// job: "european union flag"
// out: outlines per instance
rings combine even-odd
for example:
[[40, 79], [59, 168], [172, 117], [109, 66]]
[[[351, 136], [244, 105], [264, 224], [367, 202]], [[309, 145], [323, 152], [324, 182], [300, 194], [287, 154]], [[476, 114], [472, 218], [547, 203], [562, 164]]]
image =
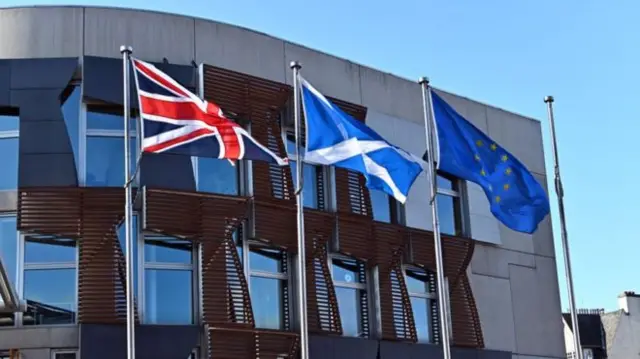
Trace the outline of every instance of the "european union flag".
[[549, 204], [547, 194], [539, 183], [521, 162], [460, 115], [435, 92], [431, 91], [434, 120], [436, 124], [439, 156], [438, 167], [443, 171], [462, 179], [476, 183], [482, 187], [491, 205], [491, 212], [506, 226], [516, 231], [527, 233], [534, 233], [539, 223], [549, 212]]

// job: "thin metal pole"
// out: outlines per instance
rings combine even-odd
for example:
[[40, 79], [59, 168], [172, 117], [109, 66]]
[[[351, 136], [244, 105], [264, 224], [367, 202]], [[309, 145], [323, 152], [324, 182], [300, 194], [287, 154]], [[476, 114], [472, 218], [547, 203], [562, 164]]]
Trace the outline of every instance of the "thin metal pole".
[[300, 103], [300, 93], [299, 74], [301, 66], [298, 62], [294, 61], [289, 65], [293, 71], [294, 97], [294, 124], [296, 151], [296, 191], [298, 242], [298, 283], [297, 287], [298, 291], [298, 310], [300, 322], [300, 340], [301, 347], [300, 359], [309, 359], [308, 342], [308, 323], [307, 312], [306, 281], [305, 246], [304, 221], [303, 182], [303, 167], [300, 140], [301, 136], [300, 132], [301, 128]]
[[130, 169], [130, 132], [129, 128], [130, 122], [130, 99], [129, 58], [132, 52], [132, 48], [124, 45], [119, 48], [123, 59], [123, 92], [124, 132], [124, 144], [125, 208], [125, 216], [124, 220], [125, 232], [126, 254], [126, 298], [127, 320], [127, 359], [135, 359], [135, 326], [133, 282], [134, 277], [133, 268], [133, 255], [132, 224], [132, 199]]
[[444, 359], [451, 359], [448, 313], [448, 307], [445, 282], [441, 239], [437, 209], [437, 177], [435, 165], [435, 149], [432, 136], [431, 103], [429, 92], [429, 80], [425, 77], [421, 77], [419, 81], [422, 91], [424, 118], [428, 159], [427, 174], [431, 182], [430, 191], [430, 203], [432, 214], [436, 264], [436, 269], [438, 292], [439, 314], [440, 318], [442, 343]]
[[557, 147], [553, 109], [553, 104], [554, 100], [553, 96], [545, 96], [544, 101], [547, 105], [549, 123], [552, 141], [552, 148], [554, 163], [554, 176], [555, 190], [557, 195], [561, 230], [561, 238], [564, 256], [565, 272], [568, 290], [569, 302], [573, 330], [574, 352], [579, 359], [583, 359], [583, 353], [581, 345], [578, 320], [578, 316], [576, 307], [571, 263], [569, 246], [567, 233], [565, 212], [563, 199], [564, 195], [561, 179], [559, 165], [559, 159]]

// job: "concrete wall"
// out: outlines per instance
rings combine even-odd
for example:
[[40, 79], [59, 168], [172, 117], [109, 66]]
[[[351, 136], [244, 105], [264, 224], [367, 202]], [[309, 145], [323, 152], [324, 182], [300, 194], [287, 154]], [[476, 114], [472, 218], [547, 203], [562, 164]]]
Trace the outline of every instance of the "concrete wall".
[[[0, 50], [0, 58], [37, 57], [70, 57], [84, 54], [108, 57], [119, 57], [119, 46], [125, 43], [134, 47], [134, 55], [146, 60], [159, 61], [166, 57], [171, 63], [186, 65], [193, 60], [291, 84], [292, 78], [288, 65], [290, 60], [302, 62], [302, 75], [327, 95], [369, 107], [367, 122], [392, 142], [406, 144], [405, 148], [418, 154], [423, 153], [424, 133], [422, 122], [421, 94], [417, 83], [410, 81], [262, 34], [233, 26], [209, 21], [159, 13], [105, 8], [47, 7], [0, 10], [0, 35], [4, 42]], [[565, 356], [559, 294], [550, 220], [546, 218], [535, 235], [524, 235], [512, 231], [499, 224], [489, 212], [487, 200], [477, 186], [468, 184], [470, 234], [479, 241], [469, 272], [479, 312], [487, 349], [513, 351], [517, 359], [558, 358]], [[458, 111], [523, 162], [546, 185], [540, 122], [443, 92], [443, 97]], [[423, 176], [415, 184], [406, 207], [408, 225], [421, 228], [430, 228], [427, 198], [428, 180]]]
[[0, 329], [0, 350], [6, 350], [20, 348], [21, 359], [51, 359], [51, 351], [66, 349], [77, 349], [79, 345], [79, 334], [77, 326], [65, 326], [61, 327], [55, 327]]

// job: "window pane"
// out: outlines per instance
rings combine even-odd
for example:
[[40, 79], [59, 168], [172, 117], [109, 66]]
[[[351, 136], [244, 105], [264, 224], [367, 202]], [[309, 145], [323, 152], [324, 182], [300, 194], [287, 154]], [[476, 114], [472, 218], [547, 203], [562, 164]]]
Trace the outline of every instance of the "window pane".
[[25, 244], [25, 264], [44, 263], [76, 263], [76, 241], [71, 239], [63, 239], [27, 237]]
[[239, 193], [238, 186], [238, 163], [233, 167], [229, 161], [213, 158], [198, 158], [198, 191], [232, 195], [236, 195]]
[[284, 325], [283, 316], [283, 284], [281, 280], [268, 278], [251, 277], [250, 282], [250, 294], [251, 294], [256, 327], [260, 328], [277, 329], [283, 329]]
[[[286, 150], [289, 157], [293, 159], [296, 155], [295, 137], [293, 133], [292, 131], [292, 133], [286, 135]], [[304, 143], [301, 143], [300, 148], [302, 154], [303, 152], [304, 155], [305, 149]]]
[[359, 272], [359, 268], [355, 260], [343, 259], [338, 259], [334, 258], [332, 262], [332, 272], [334, 281], [344, 282], [351, 283], [360, 283]]
[[250, 269], [252, 270], [269, 272], [276, 273], [282, 273], [282, 254], [279, 250], [264, 248], [255, 247], [251, 249], [249, 256]]
[[17, 261], [17, 247], [18, 241], [16, 225], [16, 217], [0, 217], [0, 256], [6, 272], [11, 281], [15, 288]]
[[[88, 136], [87, 143], [86, 165], [87, 169], [86, 186], [122, 186], [124, 183], [124, 139], [121, 137], [110, 137]], [[135, 168], [137, 147], [135, 138], [131, 138], [131, 149], [130, 164], [132, 175]]]
[[[316, 173], [317, 167], [313, 165], [308, 164], [304, 164], [303, 173], [303, 199], [305, 207], [317, 209], [318, 207], [317, 198], [318, 200], [317, 189], [317, 178]], [[296, 187], [297, 175], [297, 163], [294, 161], [290, 161], [290, 165], [294, 191]]]
[[170, 263], [191, 264], [193, 259], [193, 244], [189, 241], [181, 240], [169, 237], [153, 236], [145, 236], [145, 255], [144, 253], [145, 262], [150, 263]]
[[441, 233], [451, 235], [457, 235], [456, 214], [456, 202], [455, 198], [450, 196], [444, 195], [438, 195], [437, 202], [437, 208]]
[[391, 213], [390, 200], [388, 195], [384, 192], [376, 190], [370, 190], [370, 195], [373, 212], [373, 216], [376, 221], [391, 223]]
[[25, 270], [24, 277], [24, 298], [26, 299], [28, 307], [27, 311], [24, 315], [24, 325], [53, 324], [67, 324], [75, 322], [76, 278], [76, 269], [49, 269], [47, 270]]
[[[121, 113], [122, 109], [118, 110], [118, 115], [101, 112], [93, 111], [87, 111], [87, 129], [117, 130], [124, 130], [124, 119]], [[137, 119], [131, 115], [130, 122], [130, 130], [135, 130], [137, 123]]]
[[412, 293], [429, 293], [428, 278], [424, 272], [411, 270], [406, 270], [406, 283], [408, 291]]
[[9, 115], [0, 115], [0, 131], [19, 131], [19, 116]]
[[145, 271], [145, 322], [151, 324], [193, 324], [192, 297], [192, 271], [168, 270], [155, 270], [149, 269]]
[[437, 182], [438, 188], [442, 189], [455, 190], [453, 183], [451, 180], [440, 175], [438, 175], [437, 178]]
[[17, 188], [18, 176], [18, 138], [4, 138], [0, 140], [0, 163], [2, 163], [2, 174], [0, 177], [0, 190], [15, 189]]
[[430, 342], [430, 331], [429, 308], [429, 299], [424, 298], [411, 297], [411, 302], [416, 329], [419, 342]]
[[339, 310], [344, 336], [350, 336], [355, 337], [360, 336], [361, 332], [360, 314], [359, 295], [358, 290], [350, 288], [335, 287]]
[[72, 146], [76, 167], [79, 168], [79, 152], [78, 148], [79, 138], [79, 119], [81, 99], [81, 93], [80, 86], [73, 86], [72, 92], [66, 99], [62, 106], [62, 111], [68, 135]]
[[[134, 282], [134, 290], [135, 296], [137, 299], [138, 279], [138, 224], [137, 222], [138, 216], [133, 214], [132, 219], [132, 231], [133, 253], [133, 260]], [[117, 230], [117, 234], [120, 247], [125, 259], [125, 265], [126, 263], [126, 236], [124, 224], [124, 219], [120, 224]]]

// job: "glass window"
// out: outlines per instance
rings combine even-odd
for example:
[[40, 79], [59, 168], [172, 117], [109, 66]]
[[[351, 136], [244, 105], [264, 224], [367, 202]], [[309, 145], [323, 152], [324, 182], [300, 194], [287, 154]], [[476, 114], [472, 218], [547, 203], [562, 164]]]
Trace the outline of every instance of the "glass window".
[[[87, 112], [87, 130], [113, 130], [121, 132], [124, 130], [123, 108], [120, 107], [116, 109], [100, 110], [89, 109]], [[130, 130], [135, 130], [137, 125], [137, 120], [131, 115]]]
[[[322, 168], [323, 167], [305, 163], [303, 166], [303, 196], [304, 206], [310, 208], [319, 208], [318, 197], [318, 174], [322, 174]], [[288, 134], [286, 138], [286, 149], [288, 154], [293, 184], [293, 189], [295, 190], [297, 178], [297, 169], [296, 156], [295, 139], [293, 135]], [[300, 148], [303, 153], [305, 148]]]
[[[137, 300], [138, 288], [138, 245], [139, 247], [138, 238], [138, 215], [134, 214], [132, 217], [132, 232], [133, 254], [134, 287], [134, 294], [135, 300]], [[122, 252], [124, 257], [124, 262], [126, 266], [126, 236], [124, 224], [124, 219], [119, 225], [117, 229], [117, 235], [120, 246]], [[126, 286], [126, 282], [122, 284]]]
[[0, 162], [2, 165], [3, 170], [0, 179], [0, 190], [11, 190], [17, 188], [18, 180], [18, 162], [19, 140], [17, 136], [13, 137], [3, 137], [3, 135], [0, 131]]
[[197, 158], [197, 181], [198, 191], [231, 195], [238, 195], [239, 191], [238, 168], [240, 164], [238, 161], [234, 166], [229, 161], [215, 158], [202, 158]]
[[391, 213], [390, 196], [384, 192], [370, 189], [369, 191], [373, 213], [374, 220], [382, 222], [391, 223]]
[[0, 114], [0, 132], [8, 132], [12, 131], [16, 132], [19, 131], [19, 116], [15, 115], [6, 115]]
[[[88, 186], [121, 187], [124, 183], [124, 137], [90, 136], [87, 139], [86, 164], [87, 171], [86, 184]], [[136, 140], [131, 137], [131, 150], [130, 161], [131, 175], [135, 169], [137, 152]]]
[[[0, 258], [6, 274], [13, 289], [15, 290], [17, 277], [16, 273], [17, 265], [18, 233], [16, 227], [16, 217], [0, 217]], [[15, 322], [15, 317], [13, 313], [0, 313], [0, 326], [13, 326]], [[4, 302], [0, 299], [0, 304]]]
[[63, 99], [62, 112], [68, 134], [71, 144], [75, 160], [76, 168], [80, 168], [79, 165], [79, 131], [81, 96], [81, 87], [76, 85], [68, 88], [65, 94], [67, 97]]
[[258, 244], [250, 244], [250, 250], [248, 251], [249, 273], [249, 287], [256, 327], [261, 328], [284, 330], [288, 330], [288, 318], [285, 317], [288, 312], [287, 308], [288, 288], [287, 258], [285, 253], [277, 249], [268, 248]]
[[76, 309], [77, 263], [76, 240], [60, 239], [49, 237], [32, 236], [25, 239], [23, 296], [27, 303], [27, 311], [23, 316], [24, 325], [39, 325], [70, 324], [75, 323]]
[[171, 237], [152, 234], [146, 234], [144, 246], [145, 267], [144, 272], [144, 321], [149, 324], [194, 324], [194, 288], [193, 283], [194, 255], [192, 242]]
[[438, 187], [438, 195], [437, 206], [438, 216], [441, 233], [451, 235], [462, 235], [462, 214], [460, 200], [460, 195], [458, 181], [442, 175], [438, 175], [437, 179]]
[[410, 298], [417, 335], [418, 342], [426, 343], [431, 341], [432, 323], [431, 313], [432, 309], [435, 304], [435, 277], [433, 274], [417, 268], [409, 268], [405, 270], [405, 281]]
[[341, 321], [343, 329], [343, 335], [353, 337], [364, 337], [368, 336], [368, 331], [364, 324], [364, 318], [368, 310], [367, 302], [366, 275], [363, 263], [353, 259], [341, 257], [334, 257], [332, 260], [332, 276], [336, 293]]

